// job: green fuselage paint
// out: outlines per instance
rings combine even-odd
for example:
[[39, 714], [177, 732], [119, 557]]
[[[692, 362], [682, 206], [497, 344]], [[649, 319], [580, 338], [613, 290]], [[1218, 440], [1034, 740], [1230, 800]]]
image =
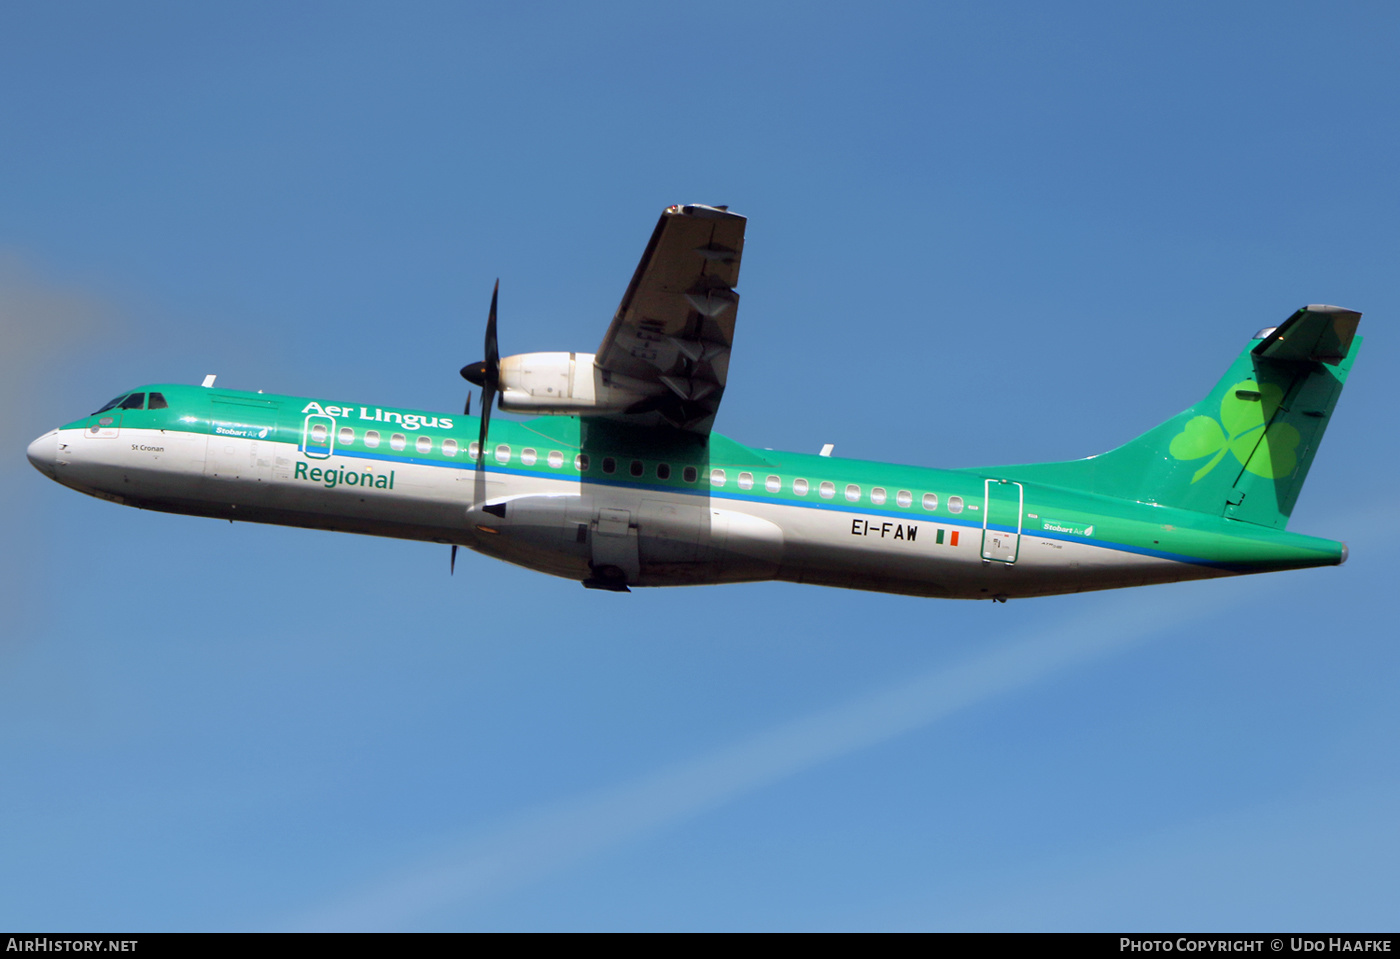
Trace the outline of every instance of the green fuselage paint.
[[[479, 418], [375, 405], [164, 384], [133, 391], [163, 396], [165, 408], [115, 410], [74, 421], [51, 435], [56, 448], [51, 476], [84, 492], [151, 509], [451, 543], [558, 575], [586, 580], [603, 564], [623, 569], [631, 586], [779, 579], [921, 595], [972, 598], [1031, 596], [1340, 563], [1345, 554], [1341, 544], [1227, 517], [1225, 501], [1215, 515], [1141, 497], [1114, 496], [1043, 479], [1074, 464], [1035, 464], [972, 470], [943, 470], [750, 448], [718, 434], [652, 447], [578, 417], [554, 416], [523, 422], [495, 419], [481, 464], [475, 455]], [[1236, 440], [1220, 443], [1190, 419], [1171, 434], [1207, 437], [1194, 445], [1167, 439], [1191, 475], [1201, 471], [1200, 456], [1230, 455]], [[1223, 438], [1266, 427], [1235, 423], [1220, 429]]]
[[1361, 344], [1358, 313], [1330, 305], [1308, 305], [1250, 341], [1204, 400], [1121, 447], [1084, 460], [947, 470], [751, 448], [712, 431], [725, 389], [734, 337], [746, 218], [724, 206], [677, 204], [664, 209], [596, 354], [553, 352], [499, 357], [493, 291], [483, 360], [460, 371], [498, 409], [538, 418], [488, 424], [474, 417], [329, 398], [251, 393], [167, 384], [142, 387], [31, 443], [28, 458], [46, 476], [90, 495], [148, 509], [451, 544], [602, 589], [779, 580], [939, 597], [1007, 599], [1342, 563], [1343, 544], [1287, 532], [1285, 527]]

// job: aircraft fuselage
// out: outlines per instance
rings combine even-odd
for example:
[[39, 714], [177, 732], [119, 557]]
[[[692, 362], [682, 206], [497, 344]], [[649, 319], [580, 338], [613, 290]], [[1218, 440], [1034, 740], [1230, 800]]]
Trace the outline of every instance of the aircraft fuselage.
[[[1346, 551], [1340, 543], [1204, 514], [1030, 482], [1006, 472], [943, 470], [749, 448], [717, 434], [676, 436], [638, 448], [634, 434], [602, 421], [555, 415], [525, 422], [492, 420], [487, 453], [477, 465], [477, 417], [179, 385], [141, 387], [142, 401], [72, 422], [33, 441], [28, 455], [36, 467], [62, 484], [95, 496], [144, 509], [453, 544], [543, 572], [607, 588], [782, 580], [935, 597], [996, 599], [1065, 593], [1341, 563]], [[144, 397], [159, 395], [165, 407], [150, 409]]]

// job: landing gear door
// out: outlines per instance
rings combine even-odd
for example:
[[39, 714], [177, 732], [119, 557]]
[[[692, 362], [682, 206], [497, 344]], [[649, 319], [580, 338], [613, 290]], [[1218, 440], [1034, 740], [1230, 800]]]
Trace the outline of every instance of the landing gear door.
[[1018, 557], [1024, 505], [1024, 490], [1022, 484], [1014, 481], [989, 479], [985, 481], [985, 498], [983, 512], [982, 558], [986, 561], [1014, 564]]
[[591, 564], [594, 579], [616, 584], [607, 588], [621, 587], [638, 581], [640, 577], [640, 565], [638, 531], [633, 523], [630, 511], [611, 508], [600, 508], [594, 524], [592, 539]]

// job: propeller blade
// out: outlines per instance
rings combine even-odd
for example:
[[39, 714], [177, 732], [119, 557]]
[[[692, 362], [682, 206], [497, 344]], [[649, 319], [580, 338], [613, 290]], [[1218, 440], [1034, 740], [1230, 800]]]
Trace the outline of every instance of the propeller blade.
[[491, 410], [495, 400], [495, 391], [491, 386], [483, 387], [477, 462], [479, 467], [484, 460], [486, 448]]
[[[490, 414], [499, 390], [500, 362], [497, 335], [497, 315], [499, 282], [497, 278], [493, 291], [484, 344], [484, 360], [463, 366], [459, 372], [462, 377], [482, 389], [481, 412], [481, 423], [477, 459], [478, 467], [483, 463], [487, 439]], [[470, 400], [469, 393], [465, 413], [469, 416]]]
[[496, 329], [497, 325], [497, 305], [499, 286], [499, 278], [495, 283], [488, 319], [485, 341], [485, 360], [493, 381], [498, 380], [499, 374], [499, 355]]

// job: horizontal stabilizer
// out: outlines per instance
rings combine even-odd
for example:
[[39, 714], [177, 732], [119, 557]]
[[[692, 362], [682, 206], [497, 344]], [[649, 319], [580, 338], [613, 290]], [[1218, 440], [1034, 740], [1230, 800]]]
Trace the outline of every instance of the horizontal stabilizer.
[[1298, 310], [1278, 327], [1268, 332], [1252, 351], [1257, 356], [1277, 361], [1322, 362], [1335, 366], [1348, 355], [1361, 315], [1357, 312], [1330, 305], [1308, 305]]

